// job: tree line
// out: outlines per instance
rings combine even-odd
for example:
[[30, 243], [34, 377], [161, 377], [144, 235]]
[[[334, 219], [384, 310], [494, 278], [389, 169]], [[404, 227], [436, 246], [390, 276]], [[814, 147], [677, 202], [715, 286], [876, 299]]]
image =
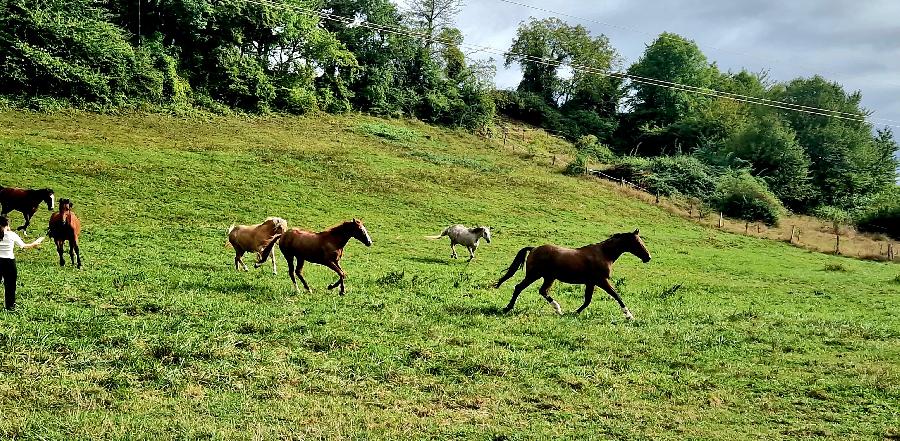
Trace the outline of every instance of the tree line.
[[819, 76], [775, 83], [763, 73], [721, 71], [693, 42], [675, 34], [663, 33], [628, 67], [607, 37], [553, 18], [522, 22], [503, 62], [521, 67], [523, 78], [515, 90], [494, 90], [492, 62], [470, 62], [462, 51], [463, 37], [453, 22], [462, 0], [408, 0], [403, 6], [381, 0], [1, 0], [0, 17], [0, 94], [5, 102], [34, 108], [67, 105], [101, 109], [150, 105], [177, 110], [200, 108], [218, 112], [292, 113], [361, 111], [384, 116], [410, 116], [434, 123], [476, 130], [490, 129], [498, 113], [559, 133], [577, 144], [580, 162], [599, 160], [661, 193], [691, 196], [740, 216], [773, 222], [785, 210], [854, 219], [861, 227], [898, 234], [897, 145], [890, 130], [877, 130], [860, 118], [843, 119], [758, 106], [600, 73], [621, 70], [633, 76], [831, 110], [842, 115], [869, 115], [861, 105], [861, 95]]

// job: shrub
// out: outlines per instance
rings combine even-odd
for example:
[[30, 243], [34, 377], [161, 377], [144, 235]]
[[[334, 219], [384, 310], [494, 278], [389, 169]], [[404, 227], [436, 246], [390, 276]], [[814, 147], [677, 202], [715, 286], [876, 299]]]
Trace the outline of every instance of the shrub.
[[40, 96], [65, 98], [77, 102], [112, 104], [122, 103], [128, 98], [157, 98], [160, 93], [161, 75], [149, 63], [140, 63], [127, 39], [124, 31], [105, 20], [104, 12], [92, 3], [84, 1], [50, 1], [38, 4], [17, 0], [12, 0], [0, 7], [0, 79], [0, 93], [30, 97]]
[[760, 221], [768, 225], [775, 225], [783, 211], [783, 207], [775, 195], [766, 187], [765, 183], [754, 177], [746, 171], [739, 171], [725, 175], [719, 179], [711, 202], [712, 206], [727, 216], [752, 221]]
[[209, 82], [212, 86], [210, 92], [213, 98], [234, 108], [255, 112], [264, 112], [268, 110], [271, 102], [275, 96], [275, 89], [259, 61], [249, 55], [243, 54], [236, 48], [223, 48], [217, 49], [216, 58], [217, 67], [213, 74], [216, 80]]
[[567, 165], [564, 171], [564, 174], [572, 176], [579, 176], [583, 175], [587, 173], [587, 167], [588, 159], [585, 154], [578, 153], [575, 157], [572, 162]]
[[318, 110], [318, 103], [316, 91], [311, 88], [306, 88], [299, 85], [294, 87], [282, 87], [276, 90], [276, 103], [279, 108], [287, 112], [297, 114], [302, 114], [314, 112]]
[[716, 169], [691, 156], [664, 156], [650, 159], [637, 157], [622, 157], [615, 161], [615, 165], [604, 172], [615, 178], [628, 180], [644, 187], [650, 192], [664, 196], [680, 195], [697, 198], [703, 200], [709, 200], [713, 195], [716, 185], [716, 176], [720, 173]]
[[650, 177], [649, 187], [657, 194], [668, 196], [679, 194], [706, 200], [711, 198], [716, 187], [716, 170], [705, 164], [693, 156], [665, 156], [654, 158], [650, 161]]
[[881, 193], [873, 198], [870, 202], [865, 205], [856, 216], [857, 227], [861, 231], [886, 234], [892, 238], [900, 240], [900, 187], [894, 185], [894, 187]]
[[580, 153], [604, 163], [612, 163], [616, 158], [610, 149], [599, 141], [597, 137], [593, 135], [585, 135], [578, 139], [575, 144], [576, 150]]

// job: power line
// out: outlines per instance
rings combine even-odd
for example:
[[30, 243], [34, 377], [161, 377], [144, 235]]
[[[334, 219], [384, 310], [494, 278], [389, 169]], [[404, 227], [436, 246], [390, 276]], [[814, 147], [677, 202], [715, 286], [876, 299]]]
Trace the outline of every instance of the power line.
[[[652, 37], [667, 37], [661, 34], [656, 34], [632, 27], [614, 24], [593, 19], [556, 11], [512, 0], [496, 0], [498, 1], [531, 9], [560, 16], [571, 18], [578, 20], [597, 24], [608, 27], [641, 34]], [[819, 67], [815, 68], [798, 64], [794, 64], [786, 63], [782, 60], [774, 59], [769, 59], [750, 53], [740, 51], [728, 50], [711, 45], [705, 45], [706, 47], [720, 52], [734, 54], [754, 58], [760, 61], [770, 62], [802, 68], [807, 71], [816, 71], [823, 72], [831, 76], [839, 77], [846, 76]], [[900, 83], [894, 82], [891, 84], [900, 85]]]
[[[497, 54], [502, 56], [511, 55], [517, 56], [527, 60], [553, 67], [566, 67], [603, 76], [629, 80], [638, 83], [703, 95], [728, 99], [734, 101], [828, 117], [859, 122], [867, 122], [866, 116], [857, 114], [795, 104], [787, 102], [772, 100], [693, 86], [647, 77], [643, 77], [622, 72], [610, 71], [603, 71], [589, 66], [563, 62], [550, 59], [531, 56], [523, 53], [502, 50], [486, 46], [463, 43], [458, 46]], [[243, 2], [284, 9], [288, 9], [329, 20], [346, 24], [409, 37], [446, 44], [454, 44], [454, 42], [396, 26], [376, 24], [356, 17], [349, 17], [287, 4], [277, 3], [272, 0], [238, 0]], [[881, 124], [887, 126], [900, 128], [900, 125]], [[845, 114], [853, 116], [845, 116], [840, 114]]]
[[[562, 16], [599, 24], [606, 26], [639, 33], [653, 37], [655, 35], [650, 33], [626, 26], [622, 26], [600, 21], [564, 13], [511, 0], [498, 0], [498, 1]], [[900, 123], [900, 121], [886, 118], [873, 117], [851, 112], [847, 112], [832, 110], [827, 111], [850, 116], [863, 117], [870, 121], [874, 120], [895, 123]], [[824, 109], [798, 104], [785, 102], [763, 98], [753, 97], [760, 101], [778, 104], [786, 104], [794, 107], [818, 111]], [[700, 88], [694, 86], [682, 85], [694, 89], [700, 89], [708, 91], [715, 91], [714, 89]], [[642, 79], [670, 83], [663, 80], [647, 77]], [[754, 57], [753, 55], [739, 52], [732, 52], [741, 55]], [[728, 52], [720, 48], [710, 46], [712, 49]], [[728, 92], [716, 91], [723, 94], [736, 95]], [[670, 38], [660, 33], [659, 38]], [[891, 124], [882, 124], [886, 126]]]

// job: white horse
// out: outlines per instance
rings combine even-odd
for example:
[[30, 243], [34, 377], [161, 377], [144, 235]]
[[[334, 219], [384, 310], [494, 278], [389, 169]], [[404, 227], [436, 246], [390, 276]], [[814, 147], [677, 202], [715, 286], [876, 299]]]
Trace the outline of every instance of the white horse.
[[455, 245], [460, 244], [466, 246], [470, 255], [469, 261], [475, 258], [475, 251], [479, 244], [479, 239], [484, 238], [488, 244], [491, 242], [491, 237], [489, 227], [483, 226], [479, 226], [475, 228], [468, 228], [460, 224], [447, 227], [439, 236], [426, 236], [426, 238], [434, 240], [447, 236], [450, 238], [451, 252], [452, 250], [451, 258], [458, 258], [457, 254], [455, 250]]

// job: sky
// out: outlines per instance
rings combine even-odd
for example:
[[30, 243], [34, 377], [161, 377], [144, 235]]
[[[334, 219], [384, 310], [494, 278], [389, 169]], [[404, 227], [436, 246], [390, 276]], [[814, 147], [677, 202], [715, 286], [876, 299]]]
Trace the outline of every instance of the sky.
[[[763, 0], [753, 1], [677, 0], [659, 1], [637, 0], [556, 1], [514, 0], [517, 2], [583, 18], [591, 21], [545, 12], [497, 0], [467, 0], [458, 17], [456, 25], [465, 36], [465, 42], [504, 50], [509, 48], [518, 25], [531, 17], [541, 18], [556, 16], [570, 24], [582, 24], [594, 35], [605, 34], [624, 59], [623, 69], [638, 59], [646, 47], [661, 31], [673, 32], [695, 41], [710, 61], [715, 61], [721, 70], [739, 71], [743, 68], [754, 72], [767, 71], [771, 80], [782, 81], [819, 74], [843, 85], [846, 91], [860, 90], [863, 95], [863, 106], [873, 112], [872, 117], [895, 121], [872, 120], [874, 125], [900, 123], [900, 0]], [[472, 58], [495, 57], [497, 64], [496, 85], [501, 88], [514, 88], [522, 77], [517, 67], [504, 69], [500, 55], [472, 54]], [[900, 126], [891, 128], [900, 136]]]

